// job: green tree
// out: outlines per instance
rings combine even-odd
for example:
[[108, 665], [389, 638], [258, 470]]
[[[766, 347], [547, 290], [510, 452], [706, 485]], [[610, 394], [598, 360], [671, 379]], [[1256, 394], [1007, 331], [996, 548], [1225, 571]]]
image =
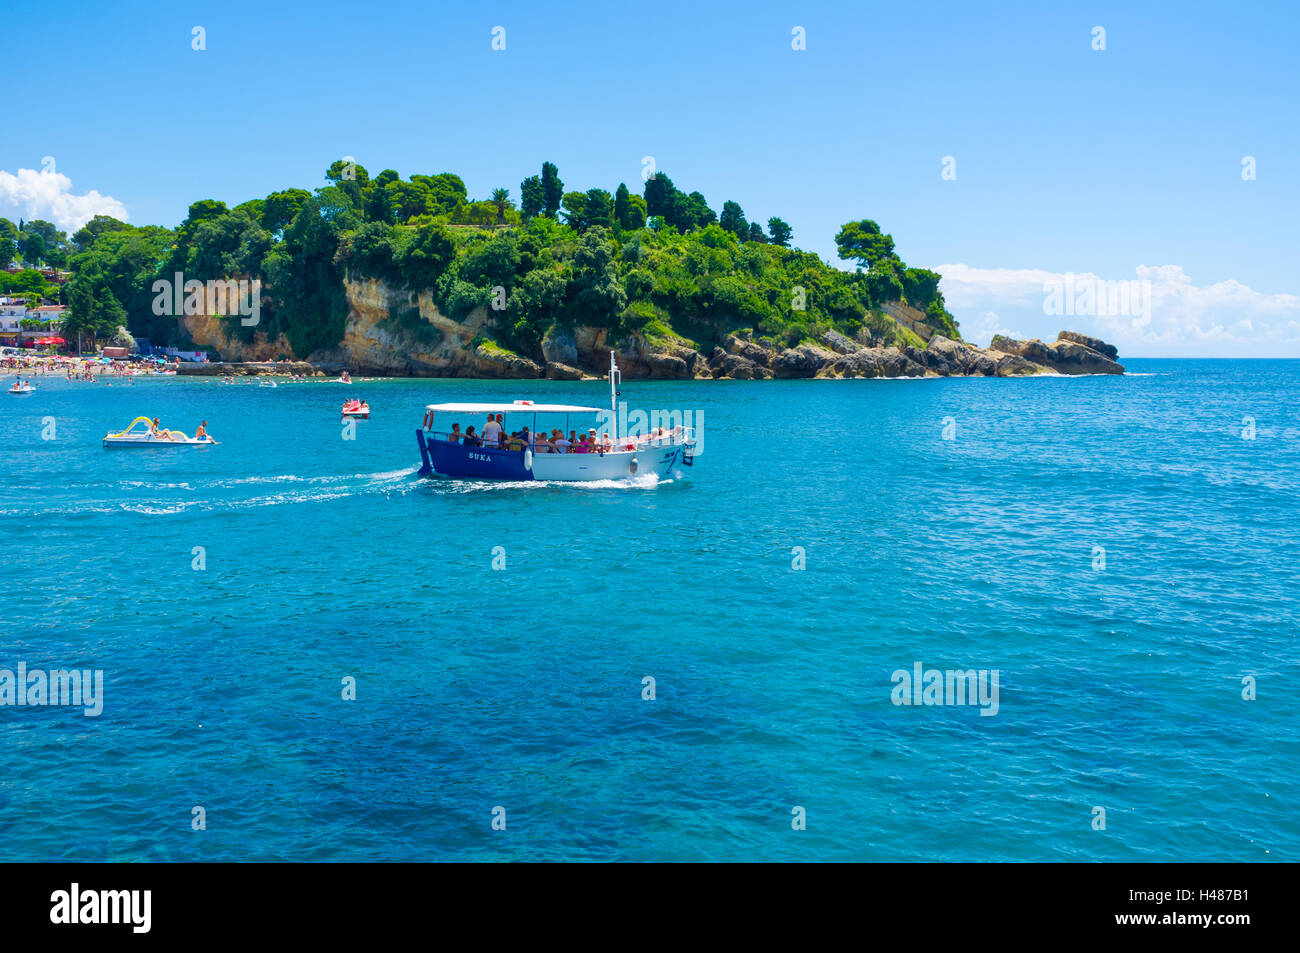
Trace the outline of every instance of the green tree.
[[371, 221], [363, 224], [340, 241], [336, 255], [336, 259], [352, 277], [359, 279], [377, 278], [401, 284], [402, 277], [397, 265], [398, 250], [394, 242], [393, 227], [381, 222]]
[[614, 220], [617, 227], [625, 231], [638, 230], [645, 226], [646, 216], [646, 200], [640, 196], [631, 194], [626, 185], [621, 182], [615, 195]]
[[896, 268], [897, 258], [881, 258], [874, 261], [866, 277], [865, 283], [871, 302], [877, 305], [892, 301], [901, 300], [904, 296], [903, 284]]
[[792, 238], [792, 228], [783, 220], [777, 217], [771, 217], [768, 221], [768, 228], [772, 244], [784, 247], [788, 247]]
[[608, 327], [614, 325], [627, 303], [626, 293], [619, 279], [614, 255], [615, 247], [603, 228], [596, 227], [586, 230], [576, 249], [573, 258], [573, 274], [569, 291], [569, 310], [573, 323]]
[[335, 346], [342, 340], [348, 311], [346, 296], [342, 281], [342, 266], [334, 261], [340, 232], [336, 224], [322, 216], [320, 207], [314, 197], [305, 201], [301, 210], [285, 233], [284, 240], [266, 257], [265, 270], [274, 295], [272, 302], [275, 322], [285, 334], [295, 355], [305, 359], [318, 350]]
[[262, 225], [269, 233], [278, 234], [288, 227], [301, 210], [305, 202], [312, 198], [311, 193], [306, 190], [294, 188], [272, 193], [266, 197], [263, 209]]
[[716, 221], [716, 214], [708, 205], [703, 195], [697, 191], [688, 195], [679, 191], [674, 193], [671, 214], [666, 216], [669, 223], [684, 232], [694, 228], [701, 228]]
[[22, 257], [25, 263], [35, 266], [43, 264], [46, 251], [45, 242], [40, 234], [24, 232], [22, 246]]
[[255, 276], [260, 273], [263, 259], [273, 244], [272, 236], [244, 211], [235, 210], [225, 215], [203, 221], [195, 228], [192, 238], [192, 247], [186, 263], [186, 276], [203, 280], [240, 276]]
[[265, 199], [252, 199], [239, 204], [232, 211], [242, 213], [254, 221], [260, 224], [264, 217], [266, 204]]
[[545, 193], [540, 176], [529, 176], [521, 182], [521, 211], [526, 222], [542, 213], [545, 206]]
[[541, 342], [547, 330], [559, 320], [567, 298], [568, 286], [565, 276], [554, 268], [539, 268], [528, 271], [508, 297], [502, 339], [518, 352], [541, 357]]
[[337, 186], [327, 186], [316, 190], [315, 199], [322, 217], [334, 223], [341, 230], [354, 228], [360, 225], [364, 217], [362, 208], [364, 200], [357, 191], [354, 182], [345, 182]]
[[930, 270], [918, 268], [907, 268], [902, 273], [901, 277], [904, 293], [909, 304], [924, 311], [937, 302], [942, 305], [942, 297], [939, 293], [939, 284], [942, 276]]
[[614, 201], [607, 191], [599, 188], [592, 188], [586, 192], [586, 215], [588, 226], [600, 226], [611, 230], [614, 225]]
[[749, 236], [749, 225], [741, 206], [736, 202], [728, 200], [724, 203], [719, 222], [722, 228], [735, 234], [739, 241], [745, 241]]
[[674, 198], [678, 193], [671, 179], [665, 174], [661, 172], [655, 174], [646, 181], [644, 192], [644, 196], [647, 208], [647, 215], [651, 217], [662, 217], [666, 221], [670, 219], [673, 211]]
[[514, 282], [520, 258], [517, 242], [508, 233], [498, 233], [490, 240], [479, 245], [464, 256], [459, 265], [459, 277], [479, 287], [490, 289], [499, 286], [509, 288]]
[[559, 213], [563, 196], [563, 184], [558, 175], [558, 168], [549, 161], [542, 164], [541, 181], [543, 192], [543, 212], [554, 219]]
[[410, 177], [411, 182], [424, 185], [428, 190], [429, 210], [435, 214], [453, 214], [459, 206], [466, 203], [468, 194], [466, 186], [460, 177], [451, 173], [441, 173], [433, 176], [414, 175]]
[[181, 244], [189, 244], [190, 236], [200, 223], [227, 214], [228, 209], [225, 203], [218, 200], [200, 200], [190, 205], [187, 216], [178, 229], [178, 238]]
[[616, 190], [614, 202], [614, 219], [618, 228], [625, 230], [632, 226], [625, 224], [630, 216], [630, 192], [625, 183], [620, 183]]
[[46, 248], [54, 248], [66, 241], [66, 235], [54, 225], [47, 221], [38, 219], [25, 222], [23, 229], [24, 233], [40, 235]]
[[391, 191], [382, 185], [377, 184], [371, 190], [366, 200], [365, 215], [369, 220], [386, 224], [393, 224], [395, 213]]
[[398, 181], [386, 186], [398, 222], [405, 222], [412, 217], [432, 213], [434, 209], [433, 197], [427, 184], [417, 181], [404, 182]]
[[748, 240], [753, 242], [762, 243], [766, 243], [768, 239], [763, 230], [762, 226], [757, 222], [750, 222], [749, 229]]
[[857, 261], [859, 265], [869, 270], [875, 263], [895, 258], [893, 238], [886, 234], [882, 234], [876, 222], [869, 220], [845, 223], [835, 237], [839, 259]]
[[339, 159], [332, 163], [325, 175], [326, 179], [337, 184], [349, 181], [355, 182], [359, 186], [363, 186], [370, 181], [367, 170], [359, 164]]
[[498, 188], [492, 191], [491, 201], [496, 209], [496, 225], [505, 225], [505, 214], [507, 209], [514, 207], [509, 200], [509, 190], [504, 188]]
[[484, 227], [489, 226], [495, 221], [497, 213], [496, 206], [490, 201], [479, 201], [460, 206], [457, 213], [453, 218], [457, 223], [466, 223]]
[[576, 231], [583, 232], [588, 226], [587, 207], [588, 197], [586, 193], [574, 191], [566, 193], [562, 196], [561, 207], [565, 222]]
[[105, 275], [98, 267], [93, 266], [75, 275], [68, 283], [68, 310], [64, 318], [62, 336], [71, 340], [79, 333], [88, 339], [91, 344], [96, 337], [110, 337], [127, 322], [126, 312], [114, 294]]
[[438, 225], [426, 225], [420, 227], [413, 238], [400, 253], [397, 258], [399, 272], [406, 287], [413, 289], [432, 289], [445, 272], [455, 258], [455, 246], [446, 230]]

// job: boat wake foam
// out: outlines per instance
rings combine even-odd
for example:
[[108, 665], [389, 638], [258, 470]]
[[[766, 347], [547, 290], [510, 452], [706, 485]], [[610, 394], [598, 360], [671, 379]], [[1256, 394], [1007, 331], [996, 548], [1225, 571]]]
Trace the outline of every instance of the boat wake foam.
[[659, 479], [655, 473], [648, 473], [616, 481], [612, 479], [579, 482], [575, 481], [515, 481], [493, 480], [488, 481], [462, 480], [438, 477], [424, 482], [436, 492], [461, 493], [486, 492], [505, 490], [556, 488], [592, 490], [643, 490], [654, 489], [659, 486], [676, 482], [673, 478]]
[[[184, 483], [166, 482], [120, 481], [109, 498], [102, 498], [104, 486], [85, 488], [100, 490], [101, 498], [82, 499], [72, 504], [61, 504], [55, 509], [3, 507], [0, 516], [33, 516], [130, 512], [150, 516], [176, 515], [188, 512], [221, 512], [379, 495], [405, 494], [415, 491], [421, 481], [413, 479], [417, 468], [409, 468], [371, 473], [325, 475], [305, 477], [292, 474]], [[251, 496], [225, 495], [241, 487], [276, 487], [278, 492], [256, 492]], [[186, 491], [178, 496], [176, 490]]]

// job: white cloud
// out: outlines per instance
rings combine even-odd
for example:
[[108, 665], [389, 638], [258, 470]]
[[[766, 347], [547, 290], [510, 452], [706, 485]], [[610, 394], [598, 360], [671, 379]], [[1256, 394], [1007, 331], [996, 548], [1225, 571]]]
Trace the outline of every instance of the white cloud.
[[50, 221], [60, 229], [69, 233], [78, 229], [97, 214], [109, 215], [123, 221], [128, 219], [127, 209], [120, 201], [93, 190], [80, 195], [73, 193], [71, 179], [60, 173], [19, 168], [16, 175], [0, 169], [0, 213], [11, 213], [27, 220], [40, 219]]
[[1055, 315], [1043, 313], [1049, 283], [1102, 282], [1102, 277], [1091, 273], [1064, 274], [1035, 269], [982, 269], [963, 264], [947, 264], [934, 269], [944, 276], [941, 286], [948, 305], [971, 341], [985, 345], [993, 333], [1008, 333], [997, 326], [1006, 320], [1025, 329], [1029, 335], [1051, 341], [1059, 330], [1076, 330], [1102, 337], [1119, 348], [1122, 354], [1152, 356], [1300, 357], [1300, 296], [1257, 291], [1233, 279], [1200, 286], [1177, 265], [1137, 266], [1134, 276], [1118, 280], [1150, 282], [1149, 322], [1133, 316], [1094, 314]]
[[978, 314], [974, 320], [965, 322], [961, 329], [965, 339], [979, 343], [986, 344], [997, 334], [1016, 339], [1023, 339], [1027, 336], [1022, 332], [1006, 327], [1002, 319], [995, 311], [985, 311]]

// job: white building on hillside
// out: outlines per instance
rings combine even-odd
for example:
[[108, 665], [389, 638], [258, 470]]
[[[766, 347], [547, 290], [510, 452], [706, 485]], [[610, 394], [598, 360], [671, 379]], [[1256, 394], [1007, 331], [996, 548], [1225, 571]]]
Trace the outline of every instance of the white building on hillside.
[[0, 300], [0, 334], [11, 335], [17, 335], [20, 330], [20, 322], [30, 316], [24, 300], [16, 297], [2, 296]]

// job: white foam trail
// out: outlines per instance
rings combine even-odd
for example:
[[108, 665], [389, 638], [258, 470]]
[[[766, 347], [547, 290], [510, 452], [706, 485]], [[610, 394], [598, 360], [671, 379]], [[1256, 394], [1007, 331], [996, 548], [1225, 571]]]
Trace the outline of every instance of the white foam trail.
[[370, 496], [382, 493], [388, 495], [413, 493], [421, 482], [411, 479], [418, 469], [414, 466], [397, 470], [368, 473], [327, 475], [308, 477], [286, 474], [269, 477], [252, 477], [212, 482], [195, 486], [188, 484], [152, 484], [141, 481], [122, 481], [119, 486], [146, 491], [182, 488], [197, 493], [230, 488], [237, 485], [255, 485], [303, 483], [307, 485], [277, 493], [239, 499], [203, 498], [176, 500], [84, 500], [49, 510], [12, 508], [0, 509], [0, 515], [34, 516], [130, 512], [145, 515], [174, 515], [188, 511], [219, 512]]
[[652, 472], [631, 478], [616, 480], [610, 479], [590, 481], [539, 481], [463, 480], [441, 477], [428, 481], [427, 485], [441, 491], [457, 493], [490, 492], [489, 491], [552, 488], [565, 488], [595, 490], [640, 490], [653, 489], [660, 485], [675, 482], [670, 478], [661, 480]]

